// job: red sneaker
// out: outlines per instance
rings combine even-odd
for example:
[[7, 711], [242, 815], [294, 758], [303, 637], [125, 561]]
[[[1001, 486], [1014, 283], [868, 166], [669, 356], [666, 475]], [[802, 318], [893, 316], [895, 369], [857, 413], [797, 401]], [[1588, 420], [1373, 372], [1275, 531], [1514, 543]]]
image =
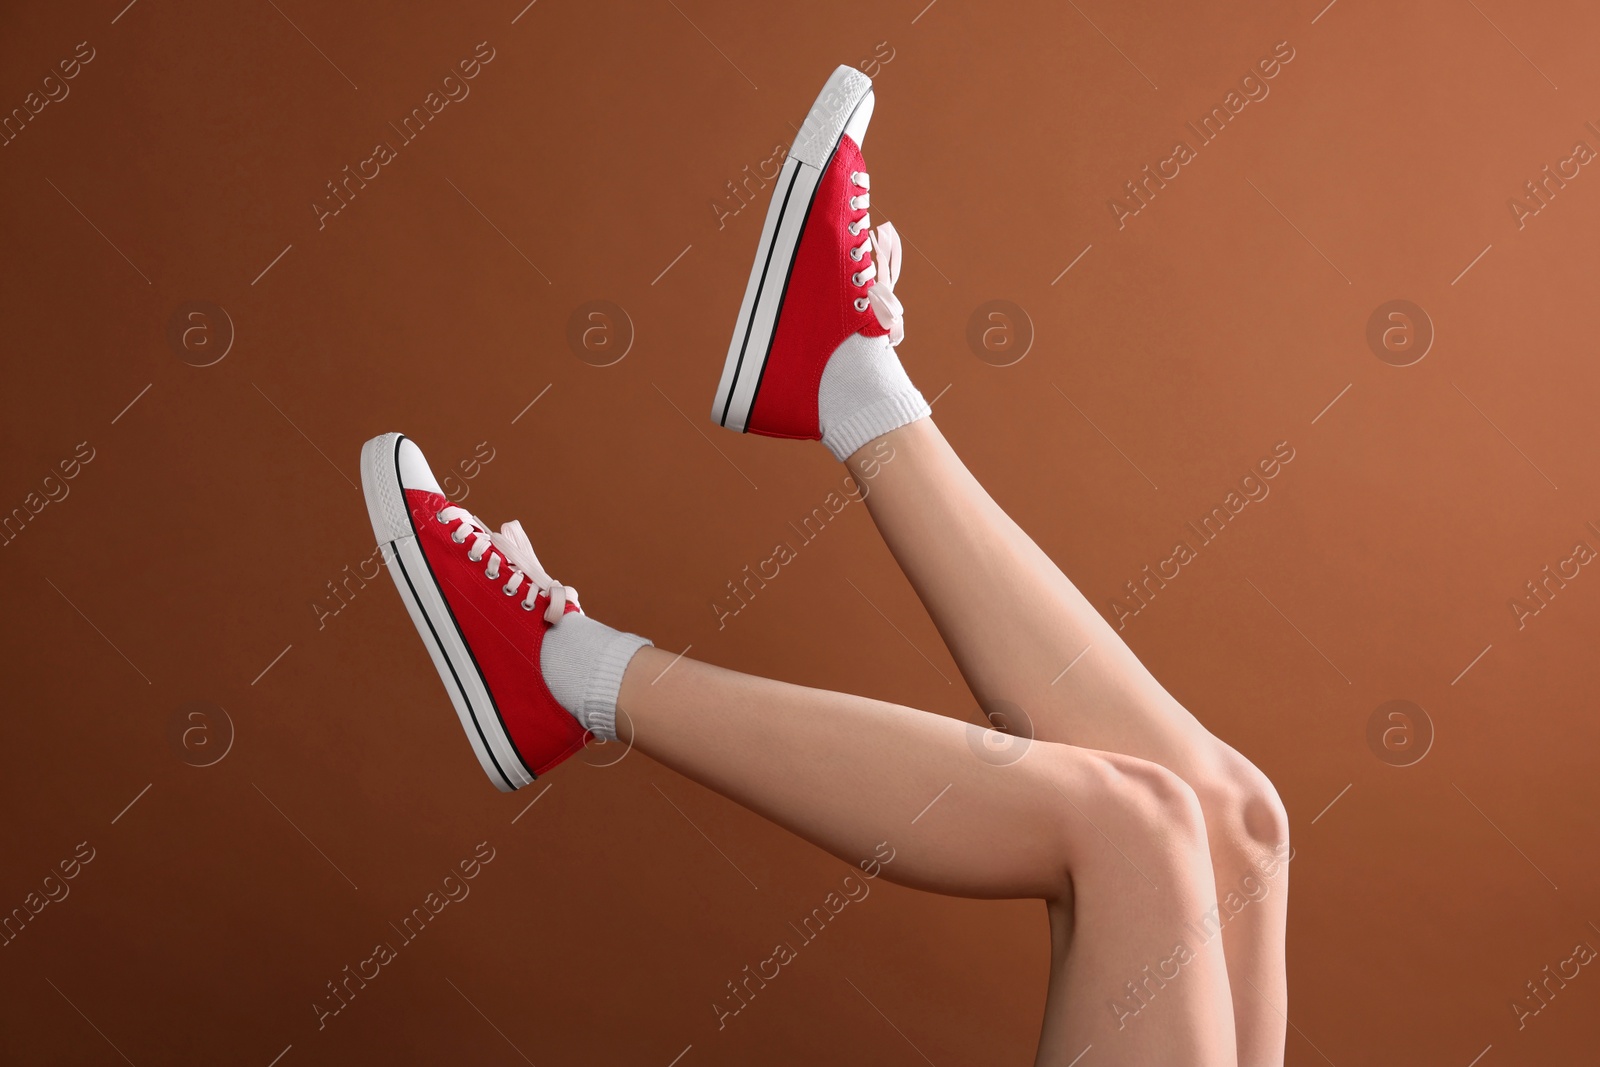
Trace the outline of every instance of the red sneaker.
[[897, 344], [903, 332], [900, 304], [891, 291], [900, 266], [899, 242], [891, 224], [882, 225], [875, 239], [869, 233], [869, 182], [860, 148], [875, 105], [871, 79], [855, 68], [841, 66], [833, 73], [806, 118], [778, 177], [714, 403], [712, 420], [730, 429], [776, 437], [820, 439], [817, 393], [824, 368], [842, 342], [858, 333], [872, 338], [887, 335]]
[[366, 442], [362, 449], [361, 472], [369, 515], [390, 573], [444, 683], [469, 740], [486, 774], [502, 792], [520, 788], [584, 747], [590, 735], [551, 695], [540, 673], [540, 652], [545, 632], [565, 612], [580, 611], [576, 591], [553, 582], [544, 571], [518, 522], [506, 523], [496, 534], [469, 512], [448, 502], [417, 445], [399, 433], [389, 433]]

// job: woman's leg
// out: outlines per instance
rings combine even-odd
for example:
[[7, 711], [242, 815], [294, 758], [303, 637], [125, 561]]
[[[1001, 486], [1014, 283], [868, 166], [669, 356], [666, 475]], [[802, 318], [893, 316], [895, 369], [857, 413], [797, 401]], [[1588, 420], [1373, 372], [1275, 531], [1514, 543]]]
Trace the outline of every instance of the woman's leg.
[[947, 894], [990, 898], [1041, 897], [1049, 904], [1054, 951], [1038, 1064], [1067, 1065], [1092, 1043], [1094, 1065], [1235, 1065], [1235, 1037], [1224, 955], [1218, 942], [1178, 950], [1196, 939], [1184, 923], [1214, 907], [1217, 898], [1197, 796], [1177, 776], [1143, 759], [1043, 743], [1015, 766], [998, 766], [975, 755], [968, 738], [969, 725], [896, 705], [747, 676], [645, 647], [628, 664], [617, 703], [619, 735], [644, 753], [854, 864], [889, 855], [880, 872], [896, 883]]
[[1136, 756], [1168, 768], [1195, 789], [1203, 811], [1222, 912], [1187, 916], [1197, 930], [1221, 930], [1231, 982], [1241, 1064], [1250, 1067], [1282, 1063], [1286, 1023], [1285, 935], [1287, 908], [1287, 817], [1272, 785], [1260, 771], [1209, 732], [1160, 685], [1110, 626], [1035, 543], [1007, 516], [965, 467], [930, 418], [897, 428], [859, 450], [846, 461], [867, 490], [866, 502], [883, 537], [926, 606], [974, 693], [990, 712], [1009, 703], [1022, 711], [1005, 728], [1041, 739]]

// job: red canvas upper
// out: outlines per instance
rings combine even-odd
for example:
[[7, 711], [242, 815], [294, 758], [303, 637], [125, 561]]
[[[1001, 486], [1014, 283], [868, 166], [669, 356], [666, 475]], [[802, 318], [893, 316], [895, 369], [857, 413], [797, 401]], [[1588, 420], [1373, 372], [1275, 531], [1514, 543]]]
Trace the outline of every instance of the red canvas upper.
[[851, 209], [850, 198], [865, 191], [853, 186], [849, 174], [866, 170], [861, 150], [850, 137], [844, 136], [820, 181], [800, 239], [767, 362], [746, 427], [749, 432], [775, 437], [820, 439], [818, 392], [825, 365], [839, 345], [854, 333], [878, 336], [889, 333], [870, 308], [858, 311], [853, 303], [876, 282], [869, 279], [864, 287], [852, 284], [851, 275], [863, 270], [873, 260], [870, 248], [858, 262], [847, 254], [866, 240], [866, 230], [853, 236], [846, 227], [868, 215], [868, 209]]
[[[467, 559], [472, 539], [458, 545], [451, 536], [465, 520], [437, 521], [438, 512], [452, 504], [441, 494], [407, 488], [404, 492], [420, 548], [465, 639], [514, 747], [530, 771], [540, 775], [583, 748], [591, 734], [555, 700], [541, 676], [540, 655], [544, 636], [550, 625], [543, 616], [551, 598], [541, 592], [532, 611], [520, 607], [528, 588], [525, 582], [514, 596], [502, 592], [512, 570], [502, 559], [499, 579], [485, 577], [488, 557], [475, 562]], [[579, 611], [578, 605], [568, 602], [566, 612]]]

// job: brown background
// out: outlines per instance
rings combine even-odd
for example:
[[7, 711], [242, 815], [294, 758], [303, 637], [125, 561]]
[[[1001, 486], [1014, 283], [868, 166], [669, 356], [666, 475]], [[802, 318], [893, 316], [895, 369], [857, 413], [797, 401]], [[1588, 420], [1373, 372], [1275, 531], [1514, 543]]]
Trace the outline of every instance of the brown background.
[[[11, 109], [84, 39], [97, 56], [1, 155], [5, 337], [0, 508], [18, 507], [83, 440], [96, 458], [0, 552], [5, 631], [0, 907], [15, 908], [84, 840], [96, 858], [0, 955], [0, 1056], [16, 1062], [481, 1063], [1028, 1063], [1041, 1013], [1046, 951], [1041, 907], [941, 899], [880, 884], [720, 1033], [710, 1004], [846, 873], [838, 862], [645, 759], [560, 769], [535, 808], [486, 784], [385, 576], [319, 622], [329, 583], [373, 551], [356, 474], [361, 441], [401, 428], [445, 469], [486, 440], [495, 457], [459, 488], [487, 520], [522, 517], [551, 566], [598, 616], [719, 664], [973, 717], [973, 701], [861, 508], [853, 507], [723, 630], [709, 605], [838, 482], [824, 450], [712, 432], [706, 412], [765, 202], [718, 223], [711, 204], [787, 139], [834, 64], [868, 62], [880, 100], [868, 147], [876, 206], [914, 244], [899, 289], [910, 310], [906, 362], [977, 474], [1101, 608], [1282, 439], [1295, 461], [1124, 630], [1159, 679], [1277, 782], [1294, 820], [1290, 1064], [1574, 1064], [1593, 1061], [1600, 979], [1587, 968], [1519, 1032], [1510, 1004], [1531, 978], [1599, 938], [1594, 699], [1600, 580], [1588, 567], [1520, 631], [1508, 601], [1600, 522], [1595, 436], [1594, 288], [1600, 183], [1588, 167], [1519, 231], [1506, 202], [1600, 120], [1592, 5], [1474, 2], [1142, 4], [823, 3], [780, 12], [724, 2], [345, 5], [110, 2], [6, 6], [0, 38], [0, 106]], [[1106, 202], [1282, 40], [1296, 56], [1227, 131], [1119, 232]], [[309, 204], [483, 40], [497, 53], [470, 88], [320, 232]], [[497, 858], [321, 1032], [312, 1004], [485, 839]], [[1420, 364], [1388, 366], [1365, 343], [1367, 316], [1396, 297], [1424, 307], [1438, 337]], [[989, 366], [964, 341], [973, 309], [994, 298], [1024, 307], [1037, 336], [1020, 364]], [[625, 308], [637, 338], [615, 367], [586, 365], [565, 341], [573, 309], [602, 298]], [[1391, 698], [1421, 704], [1437, 735], [1420, 764], [1391, 767], [1366, 742], [1368, 717]], [[167, 341], [168, 318], [192, 299], [224, 307], [237, 335], [225, 360], [196, 369]], [[184, 746], [173, 724], [195, 700], [225, 709], [235, 735], [224, 759], [221, 712]]]

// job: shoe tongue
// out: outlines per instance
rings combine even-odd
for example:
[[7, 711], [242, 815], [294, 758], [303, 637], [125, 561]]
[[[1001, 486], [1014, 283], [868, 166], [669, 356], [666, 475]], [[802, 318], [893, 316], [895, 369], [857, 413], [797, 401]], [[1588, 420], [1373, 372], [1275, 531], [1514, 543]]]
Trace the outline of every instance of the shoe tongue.
[[445, 507], [454, 507], [466, 512], [464, 519], [465, 524], [476, 531], [492, 538], [492, 531], [488, 524], [473, 513], [460, 505], [449, 501], [448, 497], [445, 497]]
[[544, 579], [543, 584], [548, 585], [549, 581], [520, 522], [515, 520], [505, 523], [499, 532], [490, 532], [490, 538], [495, 547], [509, 562], [531, 578]]

